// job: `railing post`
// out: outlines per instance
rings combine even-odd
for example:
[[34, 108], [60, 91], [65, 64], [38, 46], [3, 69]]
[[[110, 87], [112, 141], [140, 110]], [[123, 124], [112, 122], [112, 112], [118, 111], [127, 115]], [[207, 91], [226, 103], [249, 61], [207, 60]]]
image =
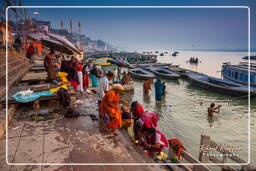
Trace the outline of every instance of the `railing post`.
[[[226, 155], [226, 151], [224, 151], [223, 156], [224, 154], [223, 158], [222, 163], [226, 163], [228, 158]], [[223, 166], [222, 171], [228, 170], [228, 167], [227, 166]]]
[[169, 158], [174, 158], [174, 151], [172, 147], [170, 141], [169, 143]]
[[203, 163], [208, 163], [209, 159], [209, 151], [206, 149], [209, 149], [210, 145], [210, 138], [211, 140], [210, 136], [202, 135], [201, 134], [201, 138], [199, 150], [199, 161]]

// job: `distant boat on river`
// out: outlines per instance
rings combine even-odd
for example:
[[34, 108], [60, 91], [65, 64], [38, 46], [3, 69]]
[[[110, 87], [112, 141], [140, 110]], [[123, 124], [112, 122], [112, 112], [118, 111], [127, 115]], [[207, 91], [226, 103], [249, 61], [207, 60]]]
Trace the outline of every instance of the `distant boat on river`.
[[199, 59], [197, 58], [192, 57], [189, 59], [189, 63], [198, 64], [199, 63]]
[[252, 55], [250, 56], [246, 56], [241, 59], [244, 59], [248, 60], [250, 58], [252, 60], [256, 60], [256, 55]]
[[178, 53], [180, 53], [176, 51], [172, 53], [172, 56], [177, 56]]

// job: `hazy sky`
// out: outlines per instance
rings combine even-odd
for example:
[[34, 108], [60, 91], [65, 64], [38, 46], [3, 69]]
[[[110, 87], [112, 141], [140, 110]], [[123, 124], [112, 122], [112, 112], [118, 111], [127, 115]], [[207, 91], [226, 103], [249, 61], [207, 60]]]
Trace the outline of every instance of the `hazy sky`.
[[[126, 8], [118, 9], [102, 9], [97, 8], [93, 9], [31, 9], [31, 11], [40, 11], [39, 19], [51, 21], [54, 28], [60, 28], [60, 20], [64, 22], [65, 28], [69, 29], [68, 21], [72, 19], [74, 32], [78, 31], [77, 24], [80, 20], [82, 27], [81, 26], [82, 33], [94, 39], [102, 39], [114, 45], [129, 48], [135, 50], [151, 50], [192, 49], [227, 49], [234, 50], [247, 49], [248, 45], [248, 9], [244, 8], [237, 8], [233, 9], [223, 8], [204, 8], [206, 9], [196, 8], [191, 9], [185, 8], [181, 8], [177, 9], [173, 8], [163, 9], [156, 8], [144, 9], [141, 8], [137, 9]], [[187, 1], [155, 1], [157, 2], [149, 1], [119, 1], [107, 3], [109, 1], [87, 1], [85, 2], [77, 0], [60, 2], [61, 1], [49, 1], [23, 1], [23, 5], [213, 5], [217, 6], [222, 5], [248, 5], [251, 9], [251, 18], [252, 24], [251, 31], [253, 32], [251, 37], [252, 41], [251, 46], [255, 48], [255, 8], [254, 4], [250, 1], [236, 1], [228, 0], [216, 1], [196, 1], [191, 2]]]

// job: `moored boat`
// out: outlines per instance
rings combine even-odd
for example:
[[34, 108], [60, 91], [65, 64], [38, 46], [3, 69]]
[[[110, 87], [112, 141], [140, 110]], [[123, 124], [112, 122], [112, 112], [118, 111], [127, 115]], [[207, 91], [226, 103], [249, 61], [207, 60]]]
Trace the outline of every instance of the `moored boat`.
[[155, 78], [155, 74], [151, 72], [141, 68], [137, 68], [133, 69], [130, 69], [129, 72], [134, 78], [142, 79], [146, 80], [149, 79], [153, 79]]
[[[193, 72], [188, 72], [188, 78], [190, 79], [191, 83], [195, 85], [196, 86], [209, 90], [224, 94], [235, 96], [247, 96], [248, 94], [248, 86], [230, 81], [229, 80], [225, 80], [209, 76], [204, 74]], [[255, 96], [256, 94], [256, 90], [255, 88], [251, 88], [250, 91], [251, 96]]]
[[115, 59], [109, 59], [111, 60], [107, 60], [107, 62], [115, 65], [121, 67], [133, 68], [134, 67], [130, 64], [129, 63], [129, 62], [123, 60]]
[[160, 56], [164, 56], [163, 52], [162, 54], [161, 52]]
[[187, 75], [188, 71], [184, 69], [180, 68], [179, 67], [179, 66], [172, 65], [168, 67], [168, 69], [179, 74], [181, 77], [182, 78], [187, 78]]
[[144, 68], [156, 74], [157, 76], [168, 79], [175, 80], [180, 78], [180, 75], [179, 74], [168, 69], [168, 66], [161, 66], [157, 67], [146, 67]]
[[256, 65], [255, 63], [251, 63], [250, 68], [250, 76], [249, 73], [249, 66], [247, 62], [241, 62], [237, 65], [233, 65], [229, 62], [225, 62], [227, 63], [223, 63], [222, 68], [222, 74], [223, 78], [237, 83], [243, 84], [247, 86], [249, 83], [250, 80], [250, 86], [255, 87], [256, 87]]
[[105, 66], [109, 65], [113, 65], [107, 61], [110, 60], [112, 60], [112, 58], [107, 57], [103, 57], [101, 58], [96, 59], [92, 62], [95, 63], [97, 65]]

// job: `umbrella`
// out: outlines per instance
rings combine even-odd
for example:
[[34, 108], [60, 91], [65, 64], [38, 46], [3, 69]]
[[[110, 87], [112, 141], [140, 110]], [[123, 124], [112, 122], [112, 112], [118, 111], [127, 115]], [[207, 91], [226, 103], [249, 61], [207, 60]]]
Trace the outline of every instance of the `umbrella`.
[[43, 38], [42, 40], [41, 38], [41, 43], [46, 46], [52, 49], [56, 49], [61, 52], [65, 53], [69, 55], [72, 55], [73, 54], [72, 49], [71, 49], [65, 45], [60, 42], [57, 41], [49, 38]]
[[56, 39], [54, 40], [58, 41], [67, 46], [71, 49], [79, 54], [80, 54], [80, 52], [78, 48], [68, 40], [64, 37], [59, 35], [48, 33], [46, 34], [53, 39]]

